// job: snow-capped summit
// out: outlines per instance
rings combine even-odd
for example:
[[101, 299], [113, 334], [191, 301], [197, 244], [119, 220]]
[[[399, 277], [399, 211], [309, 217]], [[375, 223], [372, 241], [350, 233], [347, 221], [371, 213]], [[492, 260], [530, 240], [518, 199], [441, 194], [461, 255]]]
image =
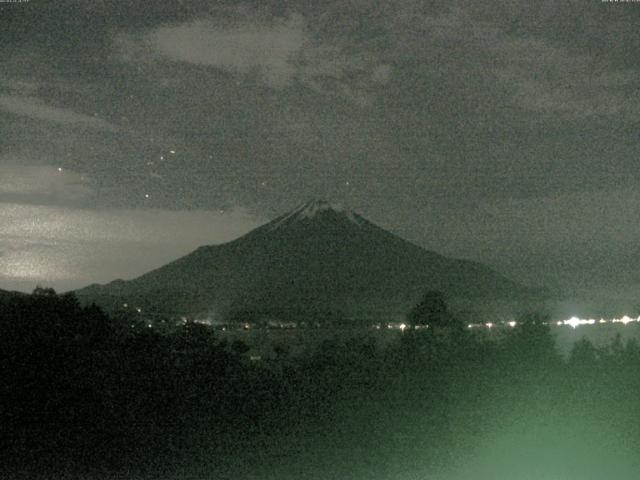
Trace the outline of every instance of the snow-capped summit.
[[331, 203], [324, 200], [313, 200], [306, 203], [299, 207], [299, 214], [308, 218], [312, 218], [318, 213], [323, 211], [332, 210], [336, 212], [342, 212], [346, 209], [340, 204]]
[[328, 202], [324, 200], [312, 200], [299, 206], [273, 222], [272, 229], [274, 230], [280, 228], [283, 224], [288, 224], [293, 221], [307, 220], [319, 218], [325, 214], [331, 214], [345, 218], [350, 222], [359, 226], [364, 223], [364, 219], [349, 209], [340, 204]]

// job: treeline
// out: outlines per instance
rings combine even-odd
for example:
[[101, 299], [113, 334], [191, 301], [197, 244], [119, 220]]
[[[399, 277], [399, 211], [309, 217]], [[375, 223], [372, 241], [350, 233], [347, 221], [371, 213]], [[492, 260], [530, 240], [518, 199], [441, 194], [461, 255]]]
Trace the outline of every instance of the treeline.
[[0, 420], [2, 427], [1, 474], [13, 478], [314, 478], [519, 478], [515, 471], [581, 475], [574, 478], [635, 478], [626, 474], [637, 473], [637, 453], [625, 449], [640, 441], [640, 349], [636, 343], [616, 341], [606, 349], [597, 349], [585, 341], [578, 343], [567, 360], [557, 353], [551, 333], [535, 316], [525, 319], [499, 339], [490, 341], [459, 328], [438, 299], [436, 309], [418, 307], [411, 313], [417, 321], [434, 311], [443, 319], [437, 327], [403, 333], [397, 342], [383, 347], [372, 337], [330, 340], [299, 358], [291, 358], [281, 349], [273, 362], [251, 362], [245, 344], [221, 342], [207, 326], [189, 323], [164, 336], [129, 319], [111, 319], [96, 307], [82, 307], [72, 295], [58, 295], [51, 290], [39, 289], [29, 296], [10, 298], [0, 304]]

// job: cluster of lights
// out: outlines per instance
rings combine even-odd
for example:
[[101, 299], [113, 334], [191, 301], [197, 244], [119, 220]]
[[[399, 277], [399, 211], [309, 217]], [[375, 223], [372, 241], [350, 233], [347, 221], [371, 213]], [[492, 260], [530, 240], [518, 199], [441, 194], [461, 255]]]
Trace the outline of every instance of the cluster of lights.
[[[140, 307], [135, 307], [135, 311], [138, 313], [142, 313], [142, 308]], [[129, 304], [128, 303], [124, 303], [122, 304], [123, 308], [128, 308], [129, 306]]]
[[[632, 323], [640, 323], [640, 316], [633, 318], [626, 315], [620, 318], [606, 319], [582, 319], [574, 316], [568, 319], [555, 322], [556, 326], [569, 326], [575, 329], [579, 326], [585, 325], [606, 324], [615, 324], [619, 323], [625, 325]], [[515, 321], [503, 322], [497, 324], [492, 322], [480, 323], [468, 323], [467, 329], [485, 328], [490, 330], [498, 326], [514, 328], [519, 324]], [[386, 323], [386, 328], [390, 330], [399, 330], [403, 332], [406, 330], [429, 328], [428, 325], [409, 325], [405, 323]], [[205, 325], [210, 325], [213, 323], [208, 319], [195, 319], [193, 322]], [[250, 324], [244, 323], [241, 328], [248, 331], [251, 327]], [[134, 307], [138, 314], [142, 312], [142, 307]], [[188, 319], [184, 315], [181, 319], [183, 323], [187, 323]], [[380, 330], [382, 325], [376, 324], [375, 329]], [[549, 322], [542, 322], [542, 325], [549, 325]], [[128, 304], [124, 302], [123, 307], [127, 308]], [[151, 323], [147, 327], [152, 328]], [[223, 331], [227, 329], [222, 328]]]
[[640, 316], [636, 318], [632, 318], [626, 315], [620, 318], [616, 318], [609, 320], [602, 318], [598, 320], [592, 319], [581, 319], [575, 316], [567, 320], [557, 322], [557, 326], [567, 325], [573, 328], [583, 325], [592, 325], [596, 324], [619, 323], [626, 325], [630, 323], [636, 323], [640, 322]]
[[[640, 323], [640, 316], [633, 318], [626, 315], [620, 318], [606, 319], [602, 318], [598, 320], [592, 318], [590, 319], [582, 319], [575, 316], [565, 320], [556, 321], [554, 325], [561, 326], [569, 326], [575, 329], [579, 326], [587, 325], [606, 324], [621, 324], [626, 325], [630, 323]], [[485, 323], [471, 323], [466, 326], [470, 329], [481, 328], [493, 329], [497, 324], [490, 322]], [[501, 326], [506, 326], [512, 328], [516, 327], [518, 323], [515, 321], [511, 321], [507, 322], [501, 322]], [[542, 322], [542, 325], [549, 325], [549, 322]]]
[[[497, 326], [498, 324], [491, 322], [487, 322], [485, 323], [469, 323], [467, 326], [468, 329], [483, 328], [491, 329]], [[499, 325], [506, 326], [504, 325], [508, 326], [512, 328], [516, 326], [518, 322], [512, 321], [508, 321], [510, 322], [503, 322]]]
[[202, 319], [196, 319], [193, 319], [193, 323], [199, 324], [202, 325], [210, 326], [212, 325], [212, 321], [210, 319], [206, 318]]
[[[428, 325], [409, 325], [405, 323], [387, 323], [386, 328], [390, 330], [398, 330], [403, 331], [412, 329], [417, 330], [421, 329], [428, 328]], [[379, 325], [375, 325], [375, 329], [380, 330], [382, 325], [377, 324]]]

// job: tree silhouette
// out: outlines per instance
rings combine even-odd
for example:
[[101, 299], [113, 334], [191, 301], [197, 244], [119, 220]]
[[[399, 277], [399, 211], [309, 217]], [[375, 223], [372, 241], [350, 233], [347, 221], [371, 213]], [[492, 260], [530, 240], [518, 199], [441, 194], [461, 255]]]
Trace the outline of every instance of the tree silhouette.
[[462, 325], [450, 312], [446, 303], [443, 292], [431, 290], [426, 292], [419, 303], [413, 307], [408, 316], [408, 320], [412, 325], [427, 326], [434, 328], [458, 328]]
[[598, 360], [598, 351], [590, 341], [585, 338], [582, 338], [573, 344], [568, 360], [568, 364], [573, 368], [593, 368]]

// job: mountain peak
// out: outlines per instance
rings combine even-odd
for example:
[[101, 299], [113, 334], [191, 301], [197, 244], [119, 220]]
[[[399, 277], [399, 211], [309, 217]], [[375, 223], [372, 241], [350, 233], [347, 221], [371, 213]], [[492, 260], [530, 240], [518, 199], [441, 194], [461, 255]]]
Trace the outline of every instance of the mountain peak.
[[465, 299], [477, 296], [501, 299], [523, 291], [521, 287], [480, 264], [443, 257], [412, 244], [376, 226], [351, 210], [322, 200], [315, 200], [305, 203], [247, 234], [224, 245], [203, 247], [181, 258], [132, 280], [84, 289], [78, 292], [84, 303], [94, 302], [120, 310], [125, 302], [147, 311], [195, 315], [211, 312], [224, 316], [235, 312], [262, 317], [303, 318], [306, 314], [321, 318], [327, 312], [346, 311], [365, 316], [395, 314], [405, 311], [427, 290], [442, 290], [451, 296]]
[[306, 218], [313, 218], [317, 214], [321, 212], [330, 210], [341, 213], [348, 210], [340, 204], [331, 203], [324, 200], [318, 199], [316, 200], [312, 200], [298, 207], [296, 210], [298, 214]]
[[280, 227], [284, 224], [289, 224], [292, 222], [316, 219], [329, 213], [343, 217], [352, 223], [359, 226], [363, 224], [363, 219], [361, 218], [350, 209], [345, 207], [341, 204], [333, 203], [320, 199], [314, 199], [299, 206], [275, 221], [272, 229], [276, 229]]

